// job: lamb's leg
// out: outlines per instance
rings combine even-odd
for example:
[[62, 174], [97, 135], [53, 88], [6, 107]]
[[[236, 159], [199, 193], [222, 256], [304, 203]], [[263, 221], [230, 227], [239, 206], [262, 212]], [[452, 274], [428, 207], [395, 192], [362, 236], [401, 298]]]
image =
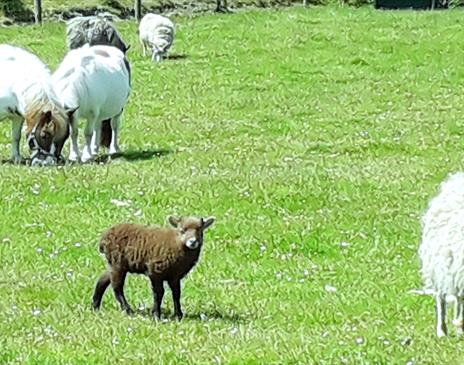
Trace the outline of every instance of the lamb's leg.
[[447, 335], [446, 314], [446, 300], [445, 295], [436, 294], [436, 300], [437, 322], [437, 335], [438, 337], [442, 337]]
[[102, 299], [105, 292], [108, 286], [110, 285], [111, 281], [111, 273], [109, 272], [105, 272], [99, 279], [96, 285], [93, 297], [93, 307], [96, 311], [100, 308]]
[[154, 297], [154, 307], [152, 311], [152, 315], [157, 319], [160, 319], [161, 315], [161, 305], [163, 298], [164, 294], [164, 290], [163, 281], [155, 277], [151, 276], [150, 275], [150, 280], [151, 280]]
[[127, 272], [122, 270], [115, 270], [113, 269], [111, 273], [111, 282], [114, 292], [115, 296], [121, 307], [121, 310], [125, 311], [128, 314], [132, 314], [133, 312], [125, 297], [124, 292], [124, 284]]
[[181, 308], [180, 298], [181, 296], [181, 287], [180, 280], [170, 280], [172, 281], [168, 281], [168, 283], [171, 289], [173, 299], [175, 316], [176, 315], [179, 321], [182, 319], [183, 315]]
[[459, 295], [456, 299], [455, 308], [455, 319], [453, 320], [453, 324], [456, 328], [457, 332], [461, 335], [464, 334], [464, 297], [460, 296]]
[[11, 147], [12, 155], [12, 161], [15, 163], [21, 163], [20, 146], [21, 131], [23, 123], [23, 119], [21, 118], [13, 118], [12, 125], [12, 149]]

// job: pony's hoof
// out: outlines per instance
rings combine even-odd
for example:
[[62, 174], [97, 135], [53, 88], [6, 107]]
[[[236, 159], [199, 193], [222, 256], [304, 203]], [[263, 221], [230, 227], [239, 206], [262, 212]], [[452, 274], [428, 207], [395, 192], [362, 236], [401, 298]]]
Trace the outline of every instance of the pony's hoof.
[[83, 156], [82, 154], [81, 161], [83, 163], [88, 163], [93, 161], [94, 157], [92, 155], [88, 155], [84, 154]]
[[68, 158], [68, 161], [73, 162], [79, 162], [80, 160], [79, 155], [72, 153], [71, 153]]

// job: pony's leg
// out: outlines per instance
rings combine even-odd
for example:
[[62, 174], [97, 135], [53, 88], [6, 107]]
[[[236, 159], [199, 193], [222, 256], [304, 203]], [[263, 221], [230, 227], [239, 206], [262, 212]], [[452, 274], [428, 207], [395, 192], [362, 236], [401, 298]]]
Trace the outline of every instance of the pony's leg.
[[71, 144], [69, 159], [71, 161], [78, 161], [80, 157], [80, 153], [78, 143], [78, 121], [76, 117], [74, 117], [72, 122], [70, 124]]
[[112, 155], [116, 154], [120, 152], [120, 150], [118, 142], [119, 130], [121, 122], [122, 114], [122, 110], [121, 113], [111, 119], [111, 123], [112, 135], [111, 142], [109, 150], [109, 154]]
[[92, 158], [91, 148], [92, 136], [94, 132], [97, 122], [96, 118], [91, 119], [89, 118], [86, 125], [84, 132], [85, 140], [85, 144], [82, 155], [81, 159], [83, 163], [90, 161], [93, 157]]
[[437, 294], [436, 296], [437, 328], [436, 327], [437, 335], [438, 337], [442, 337], [447, 335], [446, 314], [446, 296], [444, 295]]
[[453, 325], [455, 326], [457, 331], [460, 335], [464, 334], [464, 297], [462, 296], [458, 296], [456, 297], [455, 310], [455, 317], [453, 321]]
[[21, 131], [23, 123], [23, 119], [21, 118], [13, 118], [12, 121], [12, 149], [11, 147], [12, 153], [12, 161], [15, 163], [21, 163], [20, 146]]
[[97, 156], [99, 152], [100, 143], [101, 139], [101, 122], [96, 122], [95, 124], [93, 133], [91, 141], [91, 152], [92, 156]]

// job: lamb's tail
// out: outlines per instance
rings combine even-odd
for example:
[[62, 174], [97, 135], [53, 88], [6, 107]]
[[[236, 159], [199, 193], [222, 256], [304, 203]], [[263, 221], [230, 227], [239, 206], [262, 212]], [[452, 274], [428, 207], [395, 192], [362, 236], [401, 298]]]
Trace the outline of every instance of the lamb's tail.
[[112, 134], [111, 123], [111, 119], [107, 119], [102, 122], [101, 127], [101, 137], [100, 144], [105, 147], [108, 148], [110, 147]]

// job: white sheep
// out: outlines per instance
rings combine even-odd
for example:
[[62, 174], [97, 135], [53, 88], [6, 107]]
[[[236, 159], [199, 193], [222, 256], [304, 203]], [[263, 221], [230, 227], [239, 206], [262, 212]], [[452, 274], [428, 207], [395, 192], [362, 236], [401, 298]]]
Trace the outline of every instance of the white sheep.
[[428, 209], [423, 218], [423, 227], [422, 242], [419, 248], [419, 254], [422, 264], [421, 271], [425, 287], [424, 293], [432, 294], [436, 296], [437, 318], [437, 336], [441, 337], [447, 335], [446, 313], [447, 303], [451, 300], [455, 301], [455, 318], [453, 322], [460, 334], [464, 333], [464, 220], [464, 173], [459, 172], [452, 175], [441, 185], [440, 193], [431, 201]]
[[175, 33], [173, 21], [161, 15], [149, 13], [144, 16], [141, 21], [139, 27], [139, 36], [143, 51], [143, 55], [146, 56], [147, 51], [151, 49], [152, 55], [152, 60], [159, 62], [166, 54], [172, 45]]

